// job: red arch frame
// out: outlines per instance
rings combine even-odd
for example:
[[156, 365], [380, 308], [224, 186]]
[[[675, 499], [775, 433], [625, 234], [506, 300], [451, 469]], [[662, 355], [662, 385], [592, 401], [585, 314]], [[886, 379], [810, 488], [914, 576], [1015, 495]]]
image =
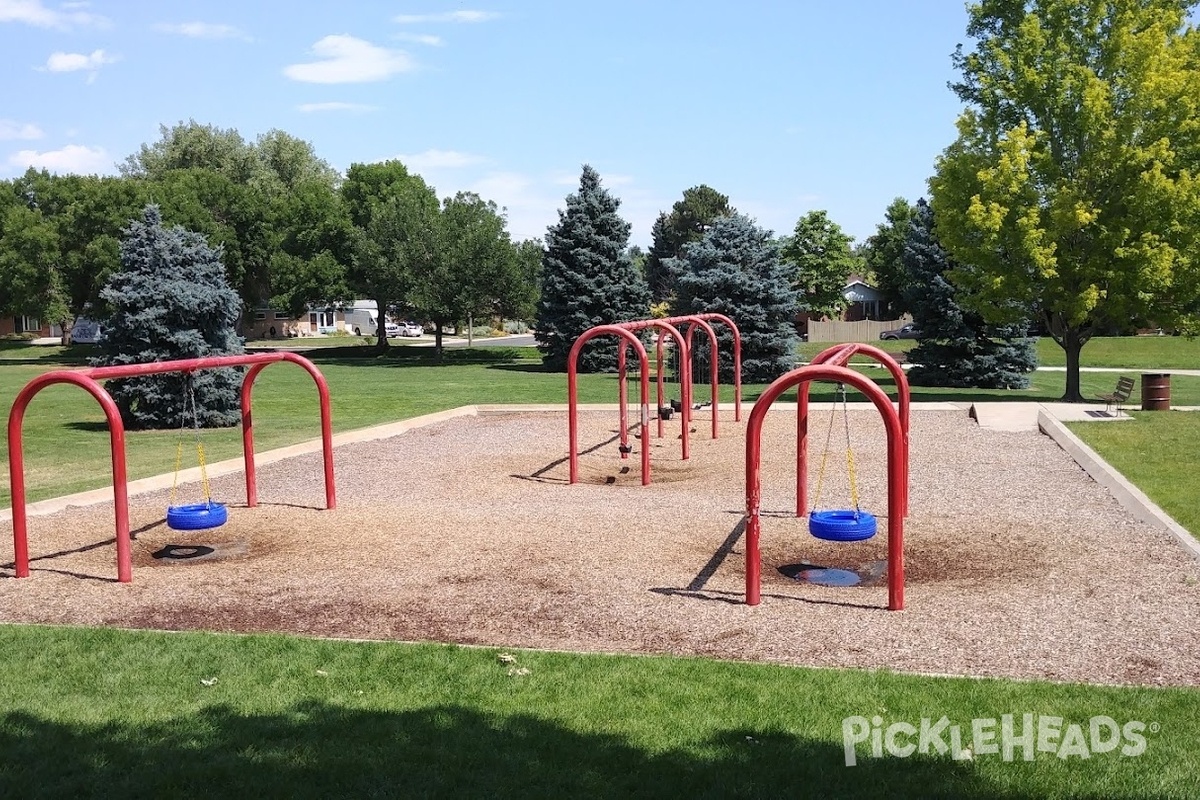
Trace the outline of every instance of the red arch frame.
[[71, 370], [54, 370], [34, 378], [19, 392], [10, 411], [7, 430], [8, 436], [16, 577], [23, 578], [30, 575], [27, 536], [27, 518], [23, 450], [23, 421], [28, 404], [39, 391], [54, 384], [67, 383], [82, 387], [100, 403], [109, 428], [112, 454], [118, 582], [131, 582], [131, 547], [129, 529], [125, 428], [116, 404], [99, 381], [115, 378], [174, 372], [188, 373], [201, 369], [250, 365], [242, 384], [240, 399], [248, 508], [257, 506], [257, 493], [251, 408], [251, 396], [254, 380], [267, 365], [282, 361], [296, 363], [309, 372], [316, 384], [320, 402], [326, 502], [328, 510], [337, 507], [332, 456], [332, 427], [328, 385], [322, 374], [311, 361], [290, 352], [213, 357]]
[[[847, 343], [833, 346], [821, 352], [812, 359], [810, 365], [826, 363], [838, 366], [848, 366], [850, 358], [857, 354], [869, 356], [881, 363], [888, 369], [896, 385], [899, 420], [903, 436], [904, 497], [902, 506], [904, 515], [908, 515], [908, 478], [911, 393], [906, 374], [900, 364], [882, 349], [864, 343]], [[796, 517], [804, 516], [807, 510], [807, 439], [809, 396], [809, 387], [806, 381], [797, 390], [797, 470]]]
[[[814, 380], [833, 381], [850, 385], [862, 392], [879, 409], [887, 434], [888, 486], [888, 523], [887, 527], [889, 610], [903, 610], [904, 601], [903, 524], [905, 513], [907, 474], [905, 434], [900, 418], [890, 399], [879, 386], [864, 376], [844, 366], [823, 363], [804, 366], [785, 374], [772, 383], [757, 400], [751, 412], [747, 427], [745, 475], [746, 487], [746, 579], [745, 601], [747, 605], [758, 605], [761, 600], [761, 559], [759, 543], [761, 528], [761, 434], [766, 415], [770, 407], [781, 394], [797, 385], [802, 395], [807, 389], [808, 383]], [[798, 462], [804, 463], [805, 453], [798, 452]]]
[[[641, 455], [642, 485], [650, 484], [649, 380], [649, 369], [647, 354], [640, 340], [631, 332], [617, 325], [600, 325], [592, 328], [580, 335], [573, 345], [568, 356], [569, 468], [569, 484], [578, 483], [578, 418], [577, 367], [578, 356], [584, 345], [593, 338], [604, 335], [614, 335], [633, 346], [640, 362], [641, 422], [642, 451]], [[621, 407], [620, 441], [623, 448], [627, 446], [626, 402], [624, 382], [622, 380], [620, 389]], [[620, 350], [623, 355], [624, 349], [623, 345]]]

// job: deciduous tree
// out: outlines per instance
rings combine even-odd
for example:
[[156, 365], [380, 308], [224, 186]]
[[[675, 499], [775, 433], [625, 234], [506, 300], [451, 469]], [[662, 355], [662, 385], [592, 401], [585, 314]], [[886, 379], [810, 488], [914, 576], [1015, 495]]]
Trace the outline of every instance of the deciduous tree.
[[1066, 401], [1080, 401], [1080, 351], [1095, 330], [1108, 324], [1153, 319], [1162, 324], [1186, 324], [1195, 318], [1200, 282], [1200, 34], [1186, 18], [1195, 0], [1104, 1], [1094, 0], [991, 0], [970, 4], [968, 34], [977, 41], [974, 51], [959, 49], [954, 60], [963, 77], [954, 90], [970, 106], [958, 120], [958, 139], [943, 152], [930, 183], [939, 239], [957, 261], [971, 268], [954, 272], [953, 280], [970, 289], [978, 310], [994, 321], [1036, 308], [1067, 357]]
[[[439, 249], [439, 202], [434, 192], [419, 175], [411, 174], [401, 162], [394, 160], [380, 163], [352, 165], [340, 190], [354, 227], [353, 252], [348, 277], [349, 286], [358, 295], [375, 301], [381, 320], [391, 306], [408, 302], [421, 276], [436, 269]], [[389, 346], [381, 324], [378, 337], [378, 348], [383, 351]]]
[[839, 315], [847, 304], [843, 292], [849, 275], [859, 269], [860, 265], [851, 248], [853, 237], [846, 235], [836, 223], [829, 219], [825, 211], [815, 210], [798, 219], [792, 236], [782, 249], [782, 257], [791, 271], [793, 288], [799, 293], [800, 307], [814, 317]]
[[873, 285], [880, 291], [887, 306], [885, 316], [891, 319], [909, 311], [904, 301], [905, 271], [903, 260], [905, 244], [915, 212], [915, 207], [902, 197], [896, 197], [885, 211], [885, 222], [877, 226], [876, 232], [866, 239], [860, 253]]

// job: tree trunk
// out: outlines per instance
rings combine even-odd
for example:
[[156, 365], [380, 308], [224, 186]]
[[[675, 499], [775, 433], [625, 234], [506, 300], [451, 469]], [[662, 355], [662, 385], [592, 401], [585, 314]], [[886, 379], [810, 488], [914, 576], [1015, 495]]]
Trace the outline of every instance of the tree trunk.
[[377, 340], [375, 350], [381, 354], [386, 353], [390, 344], [387, 339], [386, 334], [386, 315], [384, 310], [388, 307], [383, 299], [376, 298], [377, 315], [376, 318], [376, 336]]
[[1080, 403], [1085, 402], [1080, 390], [1080, 352], [1087, 338], [1083, 336], [1078, 328], [1068, 327], [1063, 331], [1062, 338], [1059, 344], [1064, 348], [1066, 359], [1066, 385], [1062, 401], [1067, 402]]
[[443, 326], [441, 320], [435, 320], [435, 357], [438, 362], [442, 361], [443, 357]]

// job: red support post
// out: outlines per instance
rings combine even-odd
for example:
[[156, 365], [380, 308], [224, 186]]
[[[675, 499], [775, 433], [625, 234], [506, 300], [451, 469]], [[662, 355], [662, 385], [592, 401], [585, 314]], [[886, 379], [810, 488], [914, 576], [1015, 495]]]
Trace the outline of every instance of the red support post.
[[252, 507], [257, 502], [253, 458], [252, 418], [250, 412], [250, 396], [254, 377], [268, 364], [283, 361], [297, 363], [312, 375], [317, 385], [320, 406], [327, 509], [334, 509], [336, 502], [332, 454], [332, 424], [328, 386], [323, 376], [311, 362], [293, 353], [265, 353], [203, 358], [47, 372], [31, 380], [18, 394], [10, 411], [8, 429], [10, 479], [12, 488], [14, 551], [17, 577], [29, 577], [27, 516], [23, 452], [23, 419], [29, 403], [37, 393], [48, 386], [60, 383], [74, 384], [88, 391], [101, 405], [109, 427], [112, 456], [118, 582], [131, 582], [131, 548], [129, 535], [128, 496], [124, 426], [115, 403], [99, 382], [106, 379], [173, 372], [190, 372], [200, 369], [241, 366], [252, 366], [243, 382], [241, 396], [247, 484], [247, 504]]
[[628, 391], [626, 374], [627, 368], [627, 342], [622, 339], [619, 344], [618, 357], [618, 376], [619, 382], [618, 386], [619, 404], [619, 443], [620, 459], [628, 459]]
[[832, 381], [852, 386], [864, 394], [876, 407], [881, 414], [887, 435], [888, 491], [888, 568], [889, 610], [903, 610], [904, 604], [903, 526], [907, 473], [904, 437], [899, 415], [882, 389], [864, 376], [846, 367], [828, 364], [812, 364], [789, 372], [771, 384], [754, 405], [747, 427], [745, 477], [746, 505], [746, 604], [757, 605], [761, 600], [761, 560], [760, 547], [761, 525], [761, 436], [766, 415], [771, 405], [783, 393], [794, 386], [802, 386], [814, 380]]

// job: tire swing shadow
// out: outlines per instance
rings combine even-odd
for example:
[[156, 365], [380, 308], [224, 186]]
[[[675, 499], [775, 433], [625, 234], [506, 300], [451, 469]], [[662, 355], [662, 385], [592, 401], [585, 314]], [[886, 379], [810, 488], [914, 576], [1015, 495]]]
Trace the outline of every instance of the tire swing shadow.
[[[727, 512], [740, 515], [739, 520], [710, 558], [685, 587], [651, 587], [649, 591], [660, 595], [681, 597], [712, 602], [719, 602], [735, 605], [743, 605], [745, 601], [744, 593], [717, 589], [706, 589], [707, 584], [730, 556], [739, 553], [744, 554], [744, 549], [739, 551], [734, 548], [746, 532], [746, 516], [740, 511]], [[762, 591], [759, 596], [779, 600], [796, 602], [808, 605], [827, 606], [872, 610], [887, 610], [873, 604], [812, 598]], [[763, 512], [761, 516], [794, 518], [793, 513], [781, 512]], [[790, 578], [784, 570], [795, 565], [786, 565], [779, 568], [780, 573]], [[805, 565], [805, 569], [817, 569], [816, 565]]]

